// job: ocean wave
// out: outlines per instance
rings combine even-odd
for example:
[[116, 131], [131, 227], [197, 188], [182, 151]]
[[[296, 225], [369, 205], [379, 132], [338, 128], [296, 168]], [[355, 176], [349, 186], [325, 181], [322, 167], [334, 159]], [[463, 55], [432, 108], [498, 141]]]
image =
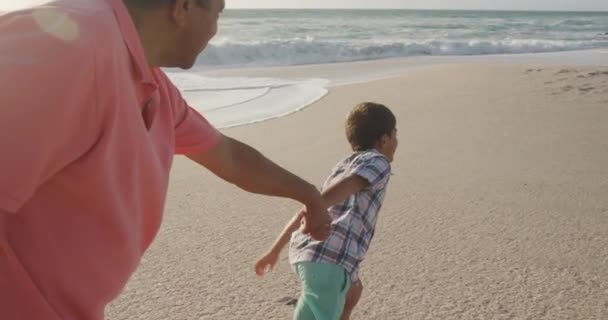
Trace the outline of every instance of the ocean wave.
[[550, 26], [555, 27], [575, 27], [590, 26], [594, 26], [596, 25], [596, 21], [592, 19], [567, 19], [555, 23]]
[[205, 115], [206, 119], [218, 128], [225, 128], [258, 122], [286, 115], [303, 109], [326, 95], [329, 81], [324, 79], [304, 79], [294, 80], [271, 78], [247, 78], [229, 77], [215, 78], [202, 76], [196, 73], [167, 71], [167, 75], [180, 90], [184, 98], [191, 106]]
[[312, 38], [302, 39], [298, 38], [290, 40], [278, 40], [246, 43], [227, 40], [210, 45], [198, 61], [198, 65], [219, 66], [245, 66], [258, 65], [262, 66], [312, 64], [344, 62], [379, 59], [397, 57], [439, 55], [477, 55], [500, 54], [537, 53], [604, 48], [608, 47], [608, 39], [579, 40], [573, 41], [537, 39], [461, 40], [398, 41], [372, 43], [366, 42], [330, 41], [316, 40]]

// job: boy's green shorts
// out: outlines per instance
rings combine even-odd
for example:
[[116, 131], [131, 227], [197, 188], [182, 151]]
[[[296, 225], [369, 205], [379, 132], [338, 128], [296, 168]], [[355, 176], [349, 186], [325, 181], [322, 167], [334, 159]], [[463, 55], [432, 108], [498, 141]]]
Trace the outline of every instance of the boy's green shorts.
[[335, 264], [310, 262], [302, 262], [294, 265], [294, 268], [302, 283], [302, 293], [295, 310], [294, 315], [294, 320], [338, 320], [341, 316], [344, 306], [346, 294], [350, 286], [350, 279], [348, 274], [345, 269]]

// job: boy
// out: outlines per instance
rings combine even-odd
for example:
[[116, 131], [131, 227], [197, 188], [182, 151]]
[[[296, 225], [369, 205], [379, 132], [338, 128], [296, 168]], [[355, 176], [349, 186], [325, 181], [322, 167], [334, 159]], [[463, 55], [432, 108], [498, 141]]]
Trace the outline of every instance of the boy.
[[[294, 319], [301, 320], [311, 319], [326, 320], [348, 319], [353, 307], [357, 302], [362, 290], [358, 276], [359, 263], [363, 260], [374, 233], [378, 213], [382, 204], [391, 172], [391, 163], [398, 144], [395, 117], [387, 107], [374, 103], [360, 103], [350, 113], [346, 122], [346, 136], [354, 152], [336, 165], [324, 185], [322, 194], [332, 216], [332, 227], [328, 239], [324, 241], [317, 241], [299, 231], [303, 211], [299, 212], [287, 225], [275, 242], [271, 250], [258, 260], [255, 266], [256, 273], [261, 277], [267, 268], [275, 265], [281, 250], [291, 238], [289, 253], [289, 260], [302, 283], [302, 293], [295, 310]], [[344, 311], [345, 301], [348, 307]]]

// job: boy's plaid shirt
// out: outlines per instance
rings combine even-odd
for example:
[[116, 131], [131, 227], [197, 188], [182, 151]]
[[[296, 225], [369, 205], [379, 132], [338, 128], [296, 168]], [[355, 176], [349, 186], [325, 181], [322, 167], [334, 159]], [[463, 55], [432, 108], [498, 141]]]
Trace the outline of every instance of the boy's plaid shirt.
[[369, 182], [369, 186], [359, 192], [352, 195], [341, 203], [333, 206], [329, 210], [332, 220], [332, 231], [328, 239], [322, 242], [314, 240], [307, 235], [302, 234], [299, 230], [292, 234], [289, 251], [289, 259], [291, 264], [302, 262], [316, 262], [333, 263], [343, 267], [350, 275], [353, 282], [358, 280], [358, 272], [359, 264], [363, 259], [373, 237], [378, 214], [384, 199], [387, 184], [391, 174], [391, 167], [387, 157], [374, 150], [362, 152], [356, 152], [337, 164], [323, 186], [324, 190], [338, 181], [354, 174], [363, 178]]

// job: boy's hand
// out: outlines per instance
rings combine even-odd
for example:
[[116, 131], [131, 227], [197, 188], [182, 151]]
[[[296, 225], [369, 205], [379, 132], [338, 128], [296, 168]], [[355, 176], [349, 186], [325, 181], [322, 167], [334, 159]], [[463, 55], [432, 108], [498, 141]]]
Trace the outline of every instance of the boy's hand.
[[310, 234], [313, 239], [320, 241], [326, 240], [329, 236], [331, 229], [331, 219], [327, 210], [323, 206], [317, 207], [312, 206], [308, 205], [304, 210], [302, 214], [303, 216], [301, 229], [302, 233], [306, 234]]
[[275, 251], [272, 251], [259, 258], [255, 265], [255, 271], [258, 276], [262, 277], [265, 273], [267, 271], [271, 271], [274, 267], [278, 259], [279, 255], [280, 254], [273, 252]]

